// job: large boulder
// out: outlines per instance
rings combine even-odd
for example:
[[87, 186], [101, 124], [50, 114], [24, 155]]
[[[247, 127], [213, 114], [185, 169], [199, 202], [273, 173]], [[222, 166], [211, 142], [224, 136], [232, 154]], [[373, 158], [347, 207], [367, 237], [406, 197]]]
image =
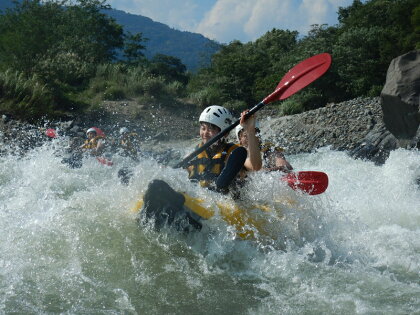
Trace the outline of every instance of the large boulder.
[[413, 144], [413, 140], [418, 132], [420, 121], [419, 107], [420, 105], [420, 50], [407, 53], [392, 60], [387, 72], [386, 82], [381, 93], [381, 104], [383, 112], [383, 119], [386, 127], [397, 139], [401, 140], [399, 144], [408, 143]]

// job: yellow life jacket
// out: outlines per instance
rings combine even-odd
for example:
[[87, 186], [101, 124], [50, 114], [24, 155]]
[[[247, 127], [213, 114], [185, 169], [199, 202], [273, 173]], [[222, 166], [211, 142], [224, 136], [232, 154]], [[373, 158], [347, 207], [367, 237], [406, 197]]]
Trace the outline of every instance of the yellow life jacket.
[[138, 134], [133, 132], [134, 133], [130, 133], [127, 137], [120, 139], [120, 141], [119, 146], [126, 151], [133, 155], [137, 155], [137, 150], [135, 146], [135, 143], [138, 139]]
[[[226, 143], [211, 158], [209, 153], [205, 150], [198, 155], [194, 160], [189, 163], [188, 167], [189, 175], [189, 179], [199, 181], [202, 187], [206, 187], [220, 175], [225, 165], [225, 163], [228, 158], [233, 150], [239, 147], [238, 145], [231, 143]], [[201, 147], [202, 143], [196, 147], [197, 148]]]
[[104, 139], [104, 137], [102, 136], [97, 136], [93, 138], [89, 140], [90, 139], [85, 140], [84, 144], [82, 148], [87, 149], [95, 149], [97, 147], [99, 139]]

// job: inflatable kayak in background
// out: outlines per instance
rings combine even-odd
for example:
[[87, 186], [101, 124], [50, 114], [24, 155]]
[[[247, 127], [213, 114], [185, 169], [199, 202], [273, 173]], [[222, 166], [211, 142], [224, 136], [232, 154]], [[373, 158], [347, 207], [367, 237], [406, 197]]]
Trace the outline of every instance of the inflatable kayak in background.
[[[147, 190], [142, 199], [138, 200], [132, 210], [134, 212], [139, 212], [140, 220], [145, 223], [151, 222], [158, 231], [160, 229], [166, 225], [173, 227], [177, 230], [182, 231], [200, 230], [202, 227], [202, 220], [206, 220], [211, 218], [217, 214], [228, 224], [235, 227], [238, 236], [243, 239], [255, 239], [255, 231], [260, 235], [268, 235], [265, 226], [268, 218], [274, 215], [277, 219], [281, 219], [283, 215], [282, 208], [290, 207], [296, 204], [296, 201], [288, 199], [275, 201], [269, 204], [244, 204], [239, 201], [216, 202], [211, 204], [202, 199], [193, 197], [185, 193], [177, 192], [164, 181], [156, 179], [149, 183]], [[312, 185], [309, 192], [314, 195], [314, 185]], [[318, 189], [316, 195], [322, 190]]]
[[98, 156], [100, 157], [96, 157], [97, 161], [102, 164], [108, 166], [113, 166], [114, 163], [110, 160], [102, 156]]

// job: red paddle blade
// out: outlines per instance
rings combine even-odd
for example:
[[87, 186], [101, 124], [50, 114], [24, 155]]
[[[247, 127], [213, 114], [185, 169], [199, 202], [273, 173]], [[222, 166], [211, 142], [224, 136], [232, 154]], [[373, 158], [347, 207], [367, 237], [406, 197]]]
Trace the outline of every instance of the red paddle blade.
[[263, 100], [263, 104], [267, 104], [276, 100], [283, 100], [294, 94], [308, 85], [323, 75], [330, 67], [332, 60], [331, 55], [327, 53], [323, 53], [311, 57], [301, 62], [288, 71], [277, 86], [275, 91]]
[[329, 68], [331, 64], [332, 60], [331, 55], [327, 53], [323, 53], [311, 57], [303, 61], [291, 69], [283, 78], [280, 82], [276, 89], [284, 85], [290, 85], [285, 92], [281, 94], [280, 100], [285, 99], [294, 94], [308, 85], [323, 75]]
[[326, 173], [315, 171], [303, 171], [301, 172], [293, 173], [289, 173], [281, 178], [281, 180], [286, 181], [291, 188], [295, 190], [301, 190], [311, 195], [317, 195], [323, 193], [327, 189], [328, 185], [328, 177]]

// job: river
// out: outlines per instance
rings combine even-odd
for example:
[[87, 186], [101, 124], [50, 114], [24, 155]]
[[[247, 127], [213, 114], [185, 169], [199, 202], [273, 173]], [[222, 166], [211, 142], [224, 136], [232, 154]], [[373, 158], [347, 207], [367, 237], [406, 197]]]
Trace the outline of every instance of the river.
[[[164, 179], [175, 188], [206, 199], [210, 203], [222, 198], [215, 193], [204, 191], [186, 180], [185, 171], [162, 166], [149, 159], [143, 159], [133, 168], [134, 174], [130, 186], [123, 186], [117, 178], [118, 167], [126, 162], [116, 159], [113, 167], [104, 166], [92, 158], [85, 161], [82, 168], [72, 169], [63, 164], [56, 152], [61, 140], [54, 140], [19, 157], [9, 154], [0, 157], [0, 314], [7, 314], [330, 314], [420, 314], [420, 189], [416, 179], [420, 177], [420, 151], [395, 150], [383, 166], [376, 166], [370, 162], [352, 159], [344, 153], [324, 148], [314, 153], [289, 156], [289, 160], [296, 170], [313, 170], [327, 172], [330, 185], [324, 194], [311, 196], [294, 191], [277, 179], [279, 174], [255, 174], [244, 189], [257, 202], [285, 201], [282, 216], [266, 215], [274, 241], [268, 240], [266, 236], [252, 240], [237, 239], [234, 229], [217, 216], [206, 222], [201, 232], [185, 235], [169, 230], [158, 232], [146, 226], [139, 226], [132, 208], [154, 177]], [[193, 149], [184, 146], [184, 152]]]

